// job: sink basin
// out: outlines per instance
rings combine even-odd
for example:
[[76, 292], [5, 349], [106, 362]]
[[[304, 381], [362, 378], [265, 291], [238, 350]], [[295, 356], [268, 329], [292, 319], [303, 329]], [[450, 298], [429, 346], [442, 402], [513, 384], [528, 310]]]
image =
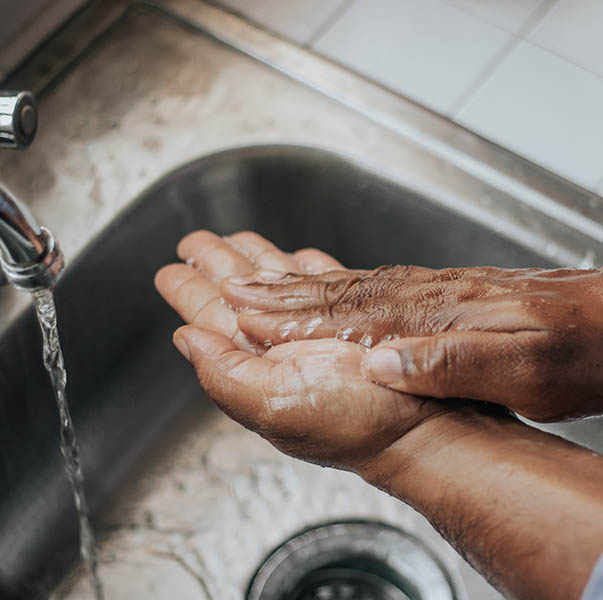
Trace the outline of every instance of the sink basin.
[[[153, 290], [153, 275], [159, 267], [175, 259], [176, 242], [189, 231], [204, 227], [224, 235], [244, 228], [257, 231], [288, 251], [313, 245], [333, 254], [347, 266], [367, 268], [389, 263], [419, 264], [432, 267], [486, 265], [507, 267], [554, 266], [547, 258], [357, 165], [340, 156], [312, 148], [274, 145], [238, 148], [201, 158], [167, 175], [145, 192], [70, 264], [56, 290], [60, 332], [69, 376], [69, 398], [80, 443], [89, 501], [96, 515], [109, 507], [149, 469], [168, 440], [191, 439], [191, 453], [204, 435], [239, 432], [234, 425], [227, 424], [200, 391], [193, 372], [172, 347], [171, 335], [180, 320]], [[73, 504], [58, 446], [57, 411], [41, 358], [40, 335], [30, 309], [0, 339], [0, 596], [33, 597], [55, 581], [61, 567], [75, 556], [76, 524]], [[349, 476], [304, 465], [309, 487]], [[259, 549], [279, 542], [280, 538], [268, 527], [257, 531]], [[322, 500], [317, 486], [315, 513], [328, 512], [329, 496]], [[234, 444], [222, 451], [234, 461], [247, 450]], [[290, 461], [268, 447], [260, 451], [272, 461]], [[307, 523], [289, 521], [283, 527], [289, 535]], [[251, 573], [254, 565], [232, 567]], [[354, 517], [353, 504], [341, 511]], [[244, 523], [253, 522], [254, 515], [246, 514]], [[432, 533], [435, 544], [444, 545]]]

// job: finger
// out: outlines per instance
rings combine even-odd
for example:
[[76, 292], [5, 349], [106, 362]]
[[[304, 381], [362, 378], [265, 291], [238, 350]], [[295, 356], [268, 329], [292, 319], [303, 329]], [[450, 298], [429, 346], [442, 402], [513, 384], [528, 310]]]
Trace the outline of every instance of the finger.
[[428, 337], [403, 338], [378, 345], [363, 357], [361, 367], [363, 374], [373, 381], [394, 390], [416, 395], [440, 398], [463, 398], [487, 401], [505, 405], [515, 410], [522, 399], [533, 398], [538, 384], [541, 380], [543, 360], [547, 347], [546, 332], [530, 331], [508, 333], [472, 332], [447, 332]]
[[155, 285], [161, 295], [178, 313], [185, 322], [219, 333], [233, 340], [239, 348], [248, 351], [255, 351], [255, 347], [239, 329], [237, 322], [237, 315], [223, 303], [219, 290], [216, 285], [188, 266], [181, 264], [173, 264], [162, 268], [155, 277]]
[[[278, 389], [295, 378], [294, 366], [286, 364], [280, 366], [266, 358], [261, 358], [239, 350], [233, 342], [226, 337], [217, 333], [185, 325], [174, 333], [174, 343], [180, 351], [194, 367], [200, 382], [205, 391], [227, 415], [251, 429], [261, 432], [269, 424], [271, 400], [275, 397], [285, 397], [288, 390]], [[276, 376], [272, 375], [275, 368], [280, 369]]]
[[298, 272], [300, 268], [299, 263], [292, 257], [281, 250], [272, 243], [255, 232], [243, 231], [224, 238], [226, 242], [243, 255], [254, 265], [256, 269], [268, 269], [286, 272]]
[[221, 292], [226, 300], [233, 306], [242, 307], [249, 307], [261, 310], [295, 310], [324, 305], [330, 306], [337, 301], [348, 285], [352, 284], [360, 278], [359, 272], [351, 271], [332, 271], [319, 275], [291, 275], [269, 271], [259, 271], [254, 276], [239, 278], [230, 278], [223, 281], [221, 285]]
[[[311, 309], [285, 312], [285, 311], [258, 313], [241, 312], [238, 316], [238, 325], [241, 331], [250, 339], [267, 346], [276, 345], [296, 340], [330, 338], [336, 338], [338, 330], [338, 324], [330, 315], [327, 307], [320, 307]], [[350, 338], [353, 331], [351, 327], [344, 339]]]
[[484, 266], [482, 267], [469, 267], [453, 268], [431, 269], [422, 269], [416, 272], [424, 283], [432, 283], [454, 281], [469, 279], [477, 279], [485, 277], [492, 278], [500, 278], [505, 279], [513, 276], [517, 274], [518, 270]]
[[292, 255], [304, 273], [311, 274], [319, 274], [334, 270], [345, 270], [344, 265], [334, 258], [326, 253], [314, 248], [300, 249]]
[[381, 341], [393, 339], [394, 335], [387, 326], [377, 320], [372, 321], [363, 314], [350, 315], [344, 318], [331, 313], [328, 307], [318, 307], [303, 310], [267, 312], [260, 313], [250, 312], [243, 312], [238, 315], [238, 326], [247, 338], [265, 347], [275, 346], [296, 340], [313, 340], [329, 338], [335, 338], [339, 340], [360, 343], [368, 349]]
[[535, 331], [544, 330], [554, 324], [549, 316], [550, 308], [545, 297], [542, 293], [536, 294], [523, 293], [519, 292], [488, 296], [487, 295], [480, 299], [461, 302], [451, 307], [447, 314], [443, 311], [440, 312], [445, 318], [441, 321], [444, 325], [449, 317], [447, 329], [464, 330], [477, 330], [487, 332], [504, 332], [511, 333], [525, 331]]
[[255, 268], [249, 259], [236, 250], [219, 236], [209, 231], [196, 231], [183, 238], [178, 246], [178, 255], [182, 260], [190, 262], [193, 266], [214, 282], [218, 283], [226, 277], [236, 275], [245, 275], [253, 272]]

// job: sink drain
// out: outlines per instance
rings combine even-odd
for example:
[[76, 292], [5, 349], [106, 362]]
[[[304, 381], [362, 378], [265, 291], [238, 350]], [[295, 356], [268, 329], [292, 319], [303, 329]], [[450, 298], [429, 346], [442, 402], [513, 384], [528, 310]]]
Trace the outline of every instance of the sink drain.
[[361, 521], [352, 521], [328, 524], [306, 530], [288, 540], [271, 553], [252, 578], [246, 600], [461, 600], [465, 597], [458, 575], [445, 566], [432, 550], [417, 538], [401, 530], [382, 523]]

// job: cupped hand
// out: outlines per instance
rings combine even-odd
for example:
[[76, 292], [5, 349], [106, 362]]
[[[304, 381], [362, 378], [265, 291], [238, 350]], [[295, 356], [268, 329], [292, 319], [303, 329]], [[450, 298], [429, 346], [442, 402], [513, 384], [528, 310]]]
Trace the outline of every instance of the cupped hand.
[[402, 392], [439, 398], [459, 397], [502, 404], [530, 419], [549, 421], [603, 413], [603, 276], [601, 270], [565, 270], [474, 268], [437, 270], [409, 266], [389, 266], [370, 271], [333, 270], [321, 274], [305, 275], [267, 270], [245, 277], [235, 277], [222, 282], [222, 295], [235, 307], [245, 306], [263, 312], [246, 311], [238, 316], [239, 327], [248, 337], [276, 345], [290, 340], [340, 337], [368, 345], [379, 344], [362, 361], [363, 372], [372, 380]]
[[237, 321], [237, 315], [225, 302], [218, 287], [223, 279], [230, 276], [242, 276], [250, 274], [259, 269], [277, 269], [309, 274], [342, 267], [340, 263], [326, 254], [314, 249], [302, 249], [291, 255], [284, 253], [270, 242], [253, 232], [240, 232], [223, 238], [209, 231], [196, 231], [184, 237], [178, 245], [177, 254], [183, 262], [168, 265], [162, 268], [156, 276], [156, 286], [161, 294], [179, 313], [185, 322], [200, 327], [210, 323], [235, 343], [238, 348], [250, 351], [260, 350], [262, 346], [253, 343], [240, 331]]
[[196, 232], [183, 240], [178, 248], [179, 256], [190, 263], [165, 266], [156, 276], [157, 288], [170, 305], [190, 324], [179, 329], [174, 336], [175, 344], [196, 369], [201, 385], [224, 412], [247, 427], [259, 433], [284, 452], [309, 461], [351, 470], [361, 469], [384, 449], [419, 426], [451, 410], [452, 406], [443, 406], [435, 401], [418, 399], [372, 383], [362, 376], [360, 366], [364, 354], [357, 345], [333, 339], [297, 341], [271, 348], [260, 357], [237, 327], [237, 315], [221, 301], [217, 283], [226, 276], [250, 273], [259, 266], [313, 272], [342, 267], [333, 259], [316, 250], [307, 250], [290, 257], [256, 234], [242, 233], [225, 240], [208, 232]]

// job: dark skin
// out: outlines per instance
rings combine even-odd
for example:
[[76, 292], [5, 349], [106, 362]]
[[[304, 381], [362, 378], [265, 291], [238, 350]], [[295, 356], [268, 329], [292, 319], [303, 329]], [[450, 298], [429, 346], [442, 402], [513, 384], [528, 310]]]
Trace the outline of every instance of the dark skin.
[[180, 263], [162, 268], [155, 281], [159, 291], [189, 324], [175, 332], [174, 343], [194, 367], [204, 389], [225, 412], [291, 456], [353, 472], [420, 510], [464, 556], [508, 597], [524, 600], [579, 600], [593, 565], [603, 550], [603, 458], [584, 449], [527, 426], [491, 405], [467, 401], [438, 401], [405, 394], [371, 382], [361, 372], [368, 355], [357, 344], [330, 338], [286, 342], [262, 352], [239, 331], [241, 317], [220, 301], [220, 286], [226, 277], [248, 276], [258, 269], [319, 273], [343, 267], [327, 255], [311, 250], [288, 256], [255, 234], [242, 233], [225, 240], [208, 232], [195, 232], [180, 242], [179, 255], [182, 260], [193, 259], [197, 269]]
[[603, 302], [603, 271], [475, 268], [434, 270], [425, 268], [396, 266], [367, 271], [334, 270], [320, 275], [298, 275], [269, 271], [257, 273], [247, 280], [239, 278], [223, 281], [222, 291], [226, 300], [235, 307], [243, 306], [267, 312], [239, 315], [240, 329], [253, 340], [270, 340], [274, 346], [291, 339], [331, 338], [348, 330], [351, 342], [369, 335], [373, 343], [383, 342], [364, 360], [365, 373], [373, 380], [403, 392], [438, 398], [460, 397], [499, 403], [526, 417], [540, 421], [554, 421], [603, 413]]

